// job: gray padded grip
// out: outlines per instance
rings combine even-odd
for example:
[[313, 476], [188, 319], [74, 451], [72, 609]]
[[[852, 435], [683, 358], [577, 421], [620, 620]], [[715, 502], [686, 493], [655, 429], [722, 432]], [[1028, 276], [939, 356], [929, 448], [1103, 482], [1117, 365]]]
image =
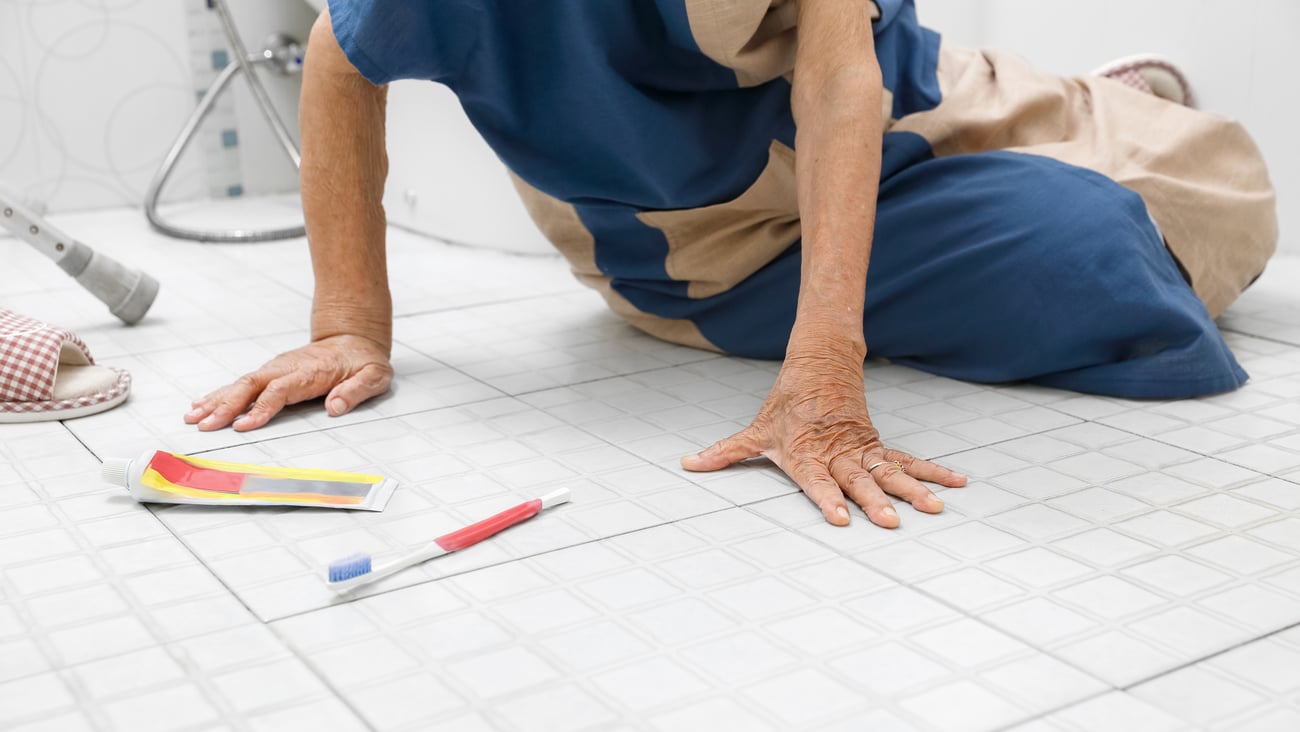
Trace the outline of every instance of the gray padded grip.
[[[129, 269], [112, 258], [93, 250], [78, 241], [73, 243], [74, 250], [67, 253], [59, 264], [86, 289], [107, 305], [111, 313], [129, 325], [134, 324], [142, 319], [152, 304], [158, 292], [159, 286], [156, 280], [141, 271]], [[84, 263], [80, 271], [73, 271]]]

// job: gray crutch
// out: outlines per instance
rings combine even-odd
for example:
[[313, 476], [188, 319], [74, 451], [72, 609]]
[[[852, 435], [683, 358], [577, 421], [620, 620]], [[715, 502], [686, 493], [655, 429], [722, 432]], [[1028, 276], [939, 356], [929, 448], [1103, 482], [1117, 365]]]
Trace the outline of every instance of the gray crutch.
[[12, 192], [0, 187], [0, 224], [50, 259], [80, 284], [108, 306], [111, 313], [128, 324], [135, 324], [145, 315], [156, 297], [159, 286], [157, 281], [141, 271], [130, 269], [113, 259], [70, 237], [44, 220], [41, 216], [22, 204]]

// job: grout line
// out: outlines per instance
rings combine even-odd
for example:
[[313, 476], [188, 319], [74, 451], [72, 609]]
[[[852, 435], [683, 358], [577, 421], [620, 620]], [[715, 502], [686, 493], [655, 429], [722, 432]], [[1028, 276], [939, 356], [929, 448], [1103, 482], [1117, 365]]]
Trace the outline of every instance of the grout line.
[[[715, 360], [721, 356], [701, 350], [701, 359], [694, 361], [686, 361], [674, 364], [663, 363], [643, 369], [593, 378], [585, 380], [568, 382], [514, 393], [504, 391], [499, 387], [474, 375], [455, 365], [442, 360], [437, 356], [403, 341], [394, 339], [405, 347], [477, 382], [495, 390], [506, 396], [518, 399], [523, 396], [554, 390], [606, 381]], [[518, 301], [527, 301], [536, 298], [522, 298]]]
[[452, 305], [441, 307], [434, 307], [429, 309], [394, 315], [394, 321], [427, 315], [463, 311], [470, 310], [481, 307], [486, 307], [512, 303], [524, 303], [543, 299], [559, 297], [571, 297], [574, 292], [553, 292], [515, 297], [504, 297], [486, 300], [463, 305]]
[[[469, 406], [512, 397], [507, 394], [502, 393], [496, 396], [491, 396], [443, 406], [379, 416], [331, 426], [307, 428], [302, 431], [276, 435], [235, 444], [223, 445], [207, 448], [186, 454], [191, 456], [202, 455], [218, 451], [270, 443], [280, 440], [299, 437], [310, 434], [333, 432], [361, 425], [369, 424]], [[309, 404], [324, 399], [322, 397], [298, 404]], [[491, 385], [482, 384], [494, 389]]]
[[1300, 343], [1297, 343], [1276, 338], [1276, 337], [1260, 335], [1255, 333], [1248, 332], [1225, 327], [1220, 330], [1234, 334], [1281, 345], [1288, 346], [1294, 348], [1300, 347]]
[[[369, 730], [377, 730], [321, 672], [304, 657], [266, 621], [259, 617], [240, 595], [223, 580], [193, 549], [185, 539], [159, 518], [152, 505], [138, 503], [153, 520], [180, 544], [197, 565], [223, 588], [228, 596], [244, 608], [251, 620], [271, 631], [286, 652], [301, 662], [319, 681], [323, 687], [346, 707]], [[180, 638], [161, 637], [150, 627], [150, 636], [156, 641], [152, 648], [162, 649], [174, 658], [168, 649], [191, 640], [229, 631], [234, 628], [223, 628]], [[33, 674], [17, 677], [13, 681], [49, 672], [62, 674], [87, 663], [95, 663], [135, 653], [146, 649], [137, 649], [77, 664], [66, 664]], [[186, 679], [198, 685], [207, 693], [211, 691], [206, 685], [211, 682], [211, 673], [205, 669], [193, 669], [185, 664], [181, 664], [186, 673]], [[243, 723], [247, 720], [239, 709], [227, 709], [218, 703], [217, 708], [227, 722]], [[96, 459], [102, 462], [102, 458], [65, 424], [61, 419], [59, 425], [70, 434]], [[132, 608], [131, 617], [140, 618], [139, 609]], [[78, 709], [88, 711], [80, 698], [78, 698]]]
[[[427, 356], [442, 365], [466, 376], [473, 381], [501, 394], [449, 405], [398, 414], [382, 416], [341, 425], [308, 428], [303, 431], [259, 440], [200, 451], [196, 454], [246, 445], [259, 444], [316, 433], [333, 431], [361, 424], [365, 424], [480, 404], [498, 399], [509, 398], [545, 414], [549, 414], [548, 410], [531, 406], [522, 401], [522, 397], [555, 389], [568, 388], [660, 371], [664, 371], [707, 361], [717, 356], [675, 364], [668, 364], [621, 374], [617, 374], [516, 393], [507, 393], [493, 385], [418, 349], [411, 349]], [[463, 570], [404, 586], [348, 600], [346, 604], [381, 595], [486, 569], [546, 555], [580, 546], [598, 543], [624, 536], [684, 522], [698, 517], [711, 515], [739, 508], [782, 531], [801, 534], [800, 529], [788, 526], [770, 517], [757, 513], [751, 507], [783, 496], [778, 496], [744, 504], [737, 504], [719, 495], [704, 483], [694, 481], [687, 477], [688, 482], [730, 504], [721, 508], [689, 516], [682, 517], [647, 526], [544, 551], [527, 554], [480, 567]], [[264, 626], [270, 626], [272, 633], [294, 657], [302, 661], [321, 681], [323, 685], [369, 729], [374, 729], [373, 725], [351, 705], [347, 699], [320, 673], [316, 667], [282, 636], [275, 626], [278, 621], [327, 609], [333, 605], [306, 610], [272, 620], [263, 620], [246, 605], [240, 595], [225, 584], [201, 558], [197, 557], [184, 538], [176, 533], [151, 509], [146, 507], [154, 520], [162, 524], [168, 533], [179, 540], [189, 554], [197, 559], [199, 564], [244, 606], [252, 619]], [[1016, 726], [1086, 702], [1116, 691], [1127, 691], [1155, 679], [1226, 653], [1237, 648], [1280, 634], [1300, 625], [1296, 623], [1253, 639], [1242, 641], [1236, 645], [1175, 667], [1122, 687], [1106, 684], [1110, 689], [1061, 706], [1056, 709], [1016, 723], [1007, 728]], [[1136, 433], [1131, 430], [1084, 419], [1056, 408], [1050, 404], [1035, 404], [1076, 420], [1076, 424], [1092, 423], [1142, 438], [1148, 439], [1231, 465], [1236, 465], [1227, 460], [1179, 445], [1172, 444], [1156, 437]], [[514, 302], [528, 302], [550, 297], [566, 296], [570, 293], [554, 293], [495, 300], [464, 306], [441, 308], [395, 316], [395, 320], [429, 314], [462, 310]], [[550, 258], [557, 257], [553, 253], [541, 254], [520, 253], [474, 246], [435, 238], [403, 226], [389, 224], [397, 229], [450, 246], [461, 247], [508, 256]], [[824, 546], [835, 555], [848, 559], [881, 574], [900, 586], [907, 587], [923, 595], [928, 594], [913, 584], [901, 581], [874, 567], [836, 548], [811, 537], [804, 536], [809, 540]], [[1069, 426], [1066, 425], [1030, 432], [986, 445], [973, 446], [935, 456], [935, 460], [989, 447], [993, 447], [1027, 437], [1046, 434]], [[659, 466], [654, 461], [634, 454], [623, 447], [607, 440], [586, 427], [560, 420], [565, 424], [596, 437], [602, 442], [630, 455], [634, 455], [642, 464]], [[1296, 348], [1299, 344], [1225, 328], [1227, 332]], [[98, 454], [87, 445], [66, 423], [61, 421], [62, 428], [68, 431], [95, 459], [100, 459]], [[999, 632], [1004, 632], [978, 616], [955, 607], [959, 616], [971, 618]], [[236, 338], [198, 346], [186, 346], [192, 348], [247, 342], [249, 338]], [[1026, 642], [1026, 646], [1057, 660], [1062, 661], [1051, 653]], [[123, 355], [136, 357], [158, 352], [147, 349]], [[298, 331], [286, 331], [282, 333], [266, 334], [257, 338], [271, 338], [289, 334]], [[1245, 468], [1260, 475], [1273, 475], [1253, 468]], [[967, 516], [963, 514], [964, 518], [975, 521], [983, 520], [978, 517]], [[941, 599], [931, 597], [943, 605], [952, 607]], [[180, 641], [167, 641], [162, 645], [171, 645]], [[175, 345], [159, 351], [175, 350]], [[972, 565], [977, 567], [980, 560], [976, 560]], [[208, 634], [199, 634], [191, 637], [201, 637]], [[1025, 499], [1031, 503], [1043, 502]]]
[[236, 337], [203, 343], [184, 343], [174, 342], [164, 347], [146, 347], [140, 350], [133, 350], [109, 356], [108, 360], [120, 358], [134, 358], [172, 351], [183, 350], [191, 351], [202, 348], [217, 347], [235, 343], [249, 343], [264, 339], [275, 338], [305, 332], [305, 329], [293, 329], [262, 334], [255, 336]]
[[[750, 508], [762, 503], [786, 497], [777, 496], [739, 506], [757, 517], [778, 525], [788, 531], [792, 531], [840, 556], [863, 566], [887, 578], [900, 586], [906, 587], [956, 612], [961, 616], [975, 621], [999, 633], [1015, 639], [1026, 646], [1087, 676], [1106, 685], [1108, 689], [998, 728], [999, 732], [1011, 729], [1116, 691], [1128, 692], [1127, 690], [1173, 672], [1194, 665], [1232, 650], [1300, 626], [1300, 621], [1293, 624], [1259, 636], [1247, 639], [1227, 648], [1191, 660], [1167, 670], [1121, 687], [1106, 682], [1085, 669], [1061, 657], [1056, 653], [1025, 640], [994, 625], [978, 614], [966, 611], [927, 591], [912, 582], [905, 581], [880, 568], [872, 565], [794, 527], [779, 522]], [[1045, 435], [1070, 426], [1055, 427], [993, 443], [952, 452], [934, 459], [978, 450], [1035, 435]], [[1053, 410], [1079, 420], [1078, 424], [1094, 424], [1104, 427], [1111, 426], [1078, 417], [1058, 410]], [[1145, 437], [1123, 429], [1110, 427], [1140, 438]], [[963, 562], [967, 566], [979, 566], [983, 561]], [[1043, 502], [1026, 499], [1029, 504], [1040, 504]], [[980, 519], [963, 515], [974, 522]], [[1181, 557], [1181, 551], [1174, 554]], [[1195, 451], [1189, 450], [1195, 454], [1202, 454]]]
[[1129, 684], [1119, 689], [1126, 692], [1151, 681], [1181, 670], [1194, 666], [1232, 651], [1275, 636], [1296, 628], [1300, 628], [1300, 620], [1292, 624], [1250, 639], [1241, 641], [1231, 646], [1184, 663]]
[[[716, 355], [705, 354], [699, 360], [685, 361], [676, 364], [657, 366], [614, 375], [600, 377], [584, 380], [575, 381], [564, 384], [523, 391], [511, 396], [519, 397], [538, 394], [553, 390], [593, 384], [608, 381], [635, 376], [697, 364], [715, 360], [720, 357]], [[572, 425], [581, 429], [576, 425]]]
[[[680, 522], [742, 508], [733, 504], [721, 508], [677, 519], [667, 520], [658, 523], [537, 552], [507, 559], [480, 566], [468, 568], [410, 584], [352, 598], [345, 601], [320, 607], [303, 610], [262, 622], [270, 625], [282, 621], [307, 615], [338, 606], [350, 604], [432, 583], [484, 570], [507, 565], [610, 540], [659, 528]], [[786, 528], [765, 517], [760, 517], [778, 528]]]
[[105, 460], [80, 438], [81, 437], [66, 424], [66, 420], [59, 420], [60, 426], [67, 432], [88, 452], [97, 460], [102, 464]]
[[1066, 703], [1053, 707], [1048, 710], [993, 729], [991, 732], [1009, 732], [1029, 723], [1044, 719], [1048, 717], [1119, 691], [1124, 691], [1107, 683], [1108, 689], [1087, 695], [1075, 701]]
[[[262, 619], [247, 603], [242, 596], [214, 571], [203, 558], [196, 553], [182, 535], [176, 533], [168, 523], [161, 520], [151, 505], [141, 504], [147, 512], [169, 535], [175, 538], [196, 563], [223, 588], [234, 600], [240, 604], [252, 619], [270, 631], [290, 655], [300, 661], [331, 695], [352, 712], [365, 728], [373, 732], [377, 729], [328, 678], [305, 656], [275, 628], [272, 622]], [[175, 645], [184, 641], [226, 631], [222, 629], [182, 639], [163, 640], [159, 645], [163, 647]], [[102, 458], [61, 421], [61, 426], [66, 430], [89, 452], [97, 459], [103, 462]], [[206, 671], [202, 674], [206, 680], [208, 675]], [[235, 720], [239, 720], [238, 713]]]
[[[1107, 424], [1090, 420], [1082, 420], [1085, 422], [1122, 432], [1135, 437], [1148, 440], [1193, 454], [1254, 473], [1260, 476], [1269, 477], [1296, 484], [1296, 481], [1273, 472], [1269, 472], [1253, 467], [1233, 462], [1220, 455], [1207, 453], [1202, 451], [1167, 441], [1159, 435], [1151, 435], [1139, 433], [1127, 428]], [[1269, 444], [1264, 440], [1256, 438], [1250, 440], [1251, 445]], [[1239, 414], [1247, 414], [1239, 410], [1233, 409]], [[1055, 410], [1063, 414], [1067, 413]]]
[[1229, 647], [1186, 662], [1123, 686], [1113, 686], [1108, 690], [1089, 695], [1077, 701], [1061, 705], [1039, 714], [998, 728], [993, 732], [1003, 732], [1014, 729], [1030, 722], [1037, 721], [1115, 692], [1129, 694], [1132, 689], [1181, 670], [1193, 667], [1229, 652], [1267, 639], [1296, 628], [1300, 628], [1300, 621], [1293, 624], [1238, 643]]
[[[1077, 665], [1060, 657], [1048, 650], [999, 628], [981, 616], [954, 605], [943, 598], [927, 591], [916, 584], [899, 578], [881, 568], [870, 564], [796, 528], [788, 526], [749, 508], [765, 501], [776, 500], [785, 496], [779, 496], [740, 506], [745, 510], [759, 518], [779, 526], [783, 529], [797, 534], [803, 538], [819, 545], [836, 555], [862, 566], [890, 580], [898, 586], [907, 588], [957, 613], [959, 617], [974, 621], [997, 633], [1011, 638], [1037, 653], [1055, 660], [1089, 678], [1102, 683], [1114, 690], [1113, 686]], [[980, 673], [968, 671], [965, 676], [978, 678]], [[1028, 718], [1016, 721], [1012, 726], [1019, 725], [1031, 720]], [[978, 566], [981, 561], [964, 563], [970, 566]], [[873, 529], [888, 530], [872, 524]], [[1081, 703], [1082, 699], [1071, 704]]]
[[292, 657], [300, 661], [309, 672], [318, 679], [325, 689], [357, 718], [366, 729], [372, 732], [378, 732], [378, 729], [328, 677], [310, 658], [302, 653], [293, 643], [283, 636], [273, 622], [258, 618], [259, 623], [269, 631], [289, 652]]
[[[233, 588], [198, 555], [182, 535], [175, 532], [170, 525], [159, 517], [152, 506], [145, 504], [145, 508], [152, 517], [156, 521], [183, 546], [185, 550], [247, 613], [254, 622], [270, 630], [282, 647], [293, 657], [299, 660], [330, 694], [348, 708], [365, 727], [373, 732], [377, 730], [330, 681], [322, 672], [298, 651], [296, 647], [280, 635], [270, 622], [261, 618], [237, 591]], [[223, 629], [193, 636], [192, 639], [223, 632], [229, 629]], [[162, 646], [170, 646], [192, 638], [165, 641]], [[243, 721], [244, 715], [236, 709], [236, 721]], [[204, 677], [207, 678], [208, 672], [204, 671]]]
[[[509, 398], [522, 403], [521, 397], [551, 390], [607, 381], [658, 371], [664, 371], [710, 360], [717, 357], [709, 355], [697, 361], [691, 361], [674, 364], [667, 364], [645, 369], [542, 388], [514, 393], [503, 392], [495, 386], [444, 362], [437, 361], [454, 370], [463, 374], [473, 381], [488, 387], [493, 390], [499, 392], [502, 396], [494, 396], [446, 406], [378, 417], [348, 424], [321, 428], [308, 429], [303, 432], [269, 438], [246, 444], [255, 444], [320, 432], [328, 432], [355, 425], [450, 409], [491, 401], [495, 399]], [[627, 531], [541, 552], [533, 553], [491, 564], [464, 570], [378, 593], [359, 597], [340, 604], [345, 604], [395, 591], [425, 584], [485, 569], [545, 555], [583, 545], [597, 543], [623, 536], [653, 529], [662, 526], [676, 523], [700, 516], [705, 516], [739, 508], [784, 531], [795, 533], [801, 533], [798, 528], [791, 527], [755, 511], [751, 507], [764, 501], [757, 501], [749, 504], [731, 505], [718, 509], [701, 513]], [[296, 658], [302, 662], [320, 679], [321, 683], [369, 729], [374, 729], [370, 722], [349, 703], [346, 697], [341, 694], [310, 661], [308, 657], [303, 655], [274, 628], [277, 621], [312, 613], [332, 607], [333, 605], [306, 610], [279, 618], [264, 621], [245, 604], [238, 594], [217, 577], [218, 581], [248, 610], [251, 616], [264, 626], [271, 626], [273, 634], [291, 653]], [[1175, 667], [1124, 687], [1117, 687], [1107, 684], [1110, 689], [1080, 699], [1052, 710], [1019, 721], [1004, 729], [1016, 726], [1086, 702], [1114, 691], [1127, 691], [1143, 683], [1227, 652], [1241, 646], [1249, 644], [1287, 630], [1293, 625], [1256, 638], [1243, 641], [1237, 645]], [[902, 581], [867, 563], [818, 540], [804, 536], [810, 540], [821, 545], [836, 555], [849, 559], [854, 562], [878, 572], [900, 586], [907, 587], [952, 609], [960, 616], [974, 620], [998, 632], [1004, 632], [977, 615], [951, 605], [940, 598], [933, 596], [910, 583]], [[978, 445], [937, 455], [935, 460], [972, 451], [999, 445], [1032, 436], [1047, 434], [1070, 426], [1064, 425], [1026, 433], [985, 445]], [[1038, 404], [1041, 406], [1075, 420], [1075, 424], [1092, 423], [1132, 435], [1140, 438], [1153, 439], [1164, 444], [1170, 444], [1158, 439], [1135, 433], [1130, 430], [1103, 424], [1089, 419], [1085, 419], [1055, 408], [1049, 404]], [[596, 437], [605, 443], [623, 452], [631, 453], [621, 446], [607, 440], [583, 426], [564, 422], [571, 426]], [[1024, 642], [1025, 646], [1067, 665], [1073, 666], [1050, 652], [1017, 638], [1017, 641]], [[1170, 445], [1197, 455], [1226, 462], [1220, 458], [1178, 445]], [[538, 295], [499, 302], [529, 301], [549, 297], [548, 295]], [[714, 495], [718, 495], [710, 490], [707, 485], [690, 481], [695, 485]], [[94, 455], [98, 457], [76, 434], [72, 433], [75, 439]], [[184, 538], [172, 532], [170, 527], [165, 528], [185, 545]], [[639, 456], [635, 456], [649, 465], [655, 462]], [[1079, 671], [1088, 677], [1095, 678], [1092, 674], [1075, 667]], [[215, 575], [200, 558], [199, 563], [204, 565], [208, 572]], [[1249, 467], [1252, 472], [1264, 475], [1270, 475]], [[430, 357], [435, 358], [417, 349], [411, 349]], [[533, 407], [525, 405], [542, 412], [546, 410]], [[224, 448], [212, 448], [201, 453]], [[63, 428], [71, 431], [64, 423]], [[226, 447], [238, 447], [236, 444]], [[187, 552], [190, 547], [186, 544]]]

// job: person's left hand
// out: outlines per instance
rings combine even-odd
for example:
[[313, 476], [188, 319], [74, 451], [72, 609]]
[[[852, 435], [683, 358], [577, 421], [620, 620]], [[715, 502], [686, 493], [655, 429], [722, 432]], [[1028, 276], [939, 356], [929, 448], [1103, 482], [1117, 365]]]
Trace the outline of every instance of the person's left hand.
[[947, 487], [963, 487], [967, 479], [947, 469], [904, 452], [885, 448], [868, 415], [860, 360], [791, 356], [786, 359], [774, 386], [752, 425], [695, 455], [681, 458], [683, 468], [693, 471], [714, 471], [760, 455], [768, 458], [790, 476], [821, 511], [827, 522], [842, 527], [850, 522], [845, 495], [858, 503], [873, 523], [886, 528], [898, 527], [899, 517], [886, 493], [904, 499], [920, 512], [939, 513], [944, 503], [919, 481], [931, 481]]

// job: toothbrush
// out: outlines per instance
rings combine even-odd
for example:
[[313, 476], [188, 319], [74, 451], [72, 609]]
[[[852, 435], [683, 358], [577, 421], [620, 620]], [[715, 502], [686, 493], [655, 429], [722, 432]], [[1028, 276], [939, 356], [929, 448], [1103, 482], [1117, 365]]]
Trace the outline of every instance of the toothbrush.
[[473, 545], [534, 516], [543, 510], [570, 501], [570, 491], [566, 487], [526, 502], [470, 525], [435, 539], [431, 544], [385, 564], [373, 567], [370, 554], [359, 553], [333, 561], [328, 567], [327, 586], [339, 593], [346, 592], [426, 561]]

